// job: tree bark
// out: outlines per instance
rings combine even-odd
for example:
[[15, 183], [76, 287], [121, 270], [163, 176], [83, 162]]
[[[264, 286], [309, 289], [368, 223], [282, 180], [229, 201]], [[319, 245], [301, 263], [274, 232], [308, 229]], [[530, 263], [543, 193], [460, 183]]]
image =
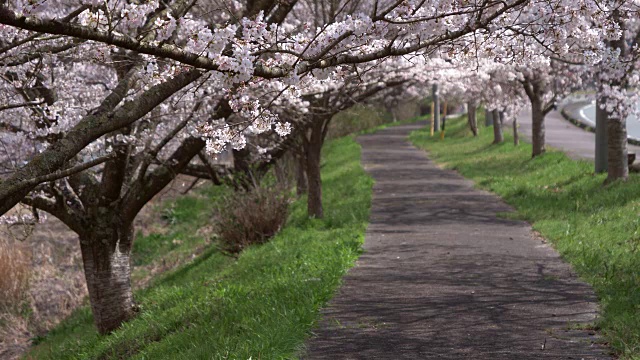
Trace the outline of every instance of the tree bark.
[[608, 164], [608, 152], [607, 129], [608, 112], [600, 107], [601, 103], [606, 103], [606, 99], [602, 98], [598, 95], [596, 102], [596, 123], [595, 146], [595, 173], [602, 173], [607, 172]]
[[519, 136], [518, 129], [517, 116], [513, 118], [512, 128], [513, 126], [513, 136], [514, 146], [520, 145], [519, 144]]
[[473, 134], [473, 136], [477, 136], [478, 135], [477, 122], [477, 118], [476, 113], [477, 107], [474, 102], [468, 102], [468, 113], [467, 111], [468, 119], [468, 124]]
[[628, 167], [627, 142], [626, 119], [616, 118], [609, 115], [607, 123], [608, 149], [608, 176], [606, 181], [609, 182], [620, 179], [623, 180], [627, 180], [629, 172]]
[[107, 334], [119, 328], [122, 323], [132, 318], [135, 314], [130, 278], [131, 270], [130, 259], [133, 236], [133, 225], [117, 225], [108, 220], [115, 217], [101, 217], [91, 219], [92, 228], [80, 236], [80, 242], [86, 280], [95, 324], [100, 334]]
[[301, 155], [296, 156], [297, 163], [296, 170], [296, 192], [298, 196], [300, 196], [307, 193], [308, 189], [306, 171], [305, 169], [306, 165], [305, 156]]
[[492, 112], [486, 109], [485, 110], [485, 126], [492, 126], [493, 124], [493, 116]]
[[[605, 183], [620, 180], [627, 181], [629, 172], [628, 163], [626, 117], [622, 116], [614, 116], [610, 113], [607, 113], [607, 171], [608, 175]], [[608, 46], [615, 51], [619, 51], [620, 58], [624, 59], [630, 51], [629, 43], [626, 37], [626, 25], [622, 20], [623, 16], [619, 9], [615, 9], [611, 15], [613, 22], [620, 26], [622, 30], [621, 35], [618, 39], [609, 41]], [[627, 77], [620, 77], [609, 81], [609, 85], [614, 88], [627, 88], [629, 85]]]
[[502, 128], [502, 124], [500, 120], [500, 114], [498, 110], [497, 109], [492, 112], [493, 125], [494, 139], [493, 144], [498, 144], [503, 142], [504, 140]]
[[440, 131], [440, 101], [438, 93], [438, 86], [437, 84], [433, 84], [432, 88], [432, 92], [434, 111], [434, 115], [433, 119], [434, 129], [436, 132]]
[[308, 188], [308, 216], [315, 218], [323, 218], [322, 189], [320, 166], [321, 151], [323, 143], [323, 125], [324, 121], [315, 120], [310, 129], [310, 135], [309, 140], [306, 144], [305, 154], [306, 160], [306, 169]]
[[530, 98], [532, 109], [532, 157], [538, 156], [542, 154], [546, 151], [545, 144], [545, 131], [543, 105], [541, 100], [537, 97]]
[[234, 162], [233, 171], [233, 186], [236, 191], [241, 190], [248, 190], [252, 188], [254, 181], [252, 170], [249, 158], [250, 154], [249, 150], [246, 148], [242, 148], [244, 149], [236, 150], [234, 149], [232, 153]]

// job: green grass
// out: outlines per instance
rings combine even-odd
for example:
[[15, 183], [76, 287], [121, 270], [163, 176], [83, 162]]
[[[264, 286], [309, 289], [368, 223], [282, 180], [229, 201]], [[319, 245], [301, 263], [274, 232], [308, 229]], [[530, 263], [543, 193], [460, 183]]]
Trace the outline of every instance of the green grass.
[[218, 199], [231, 189], [225, 186], [208, 186], [197, 190], [195, 195], [183, 196], [163, 203], [158, 210], [166, 225], [167, 231], [161, 232], [153, 232], [146, 236], [138, 233], [134, 242], [132, 256], [133, 266], [139, 266], [148, 265], [166, 258], [177, 258], [190, 255], [195, 247], [207, 245], [207, 241], [202, 234], [194, 231], [208, 225], [215, 203], [212, 199]]
[[430, 118], [430, 115], [422, 115], [410, 119], [387, 123], [371, 128], [360, 131], [358, 134], [362, 135], [363, 134], [371, 134], [384, 129], [391, 127], [410, 124], [420, 121], [427, 120]]
[[[571, 160], [561, 152], [553, 151], [531, 160], [531, 145], [524, 143], [514, 148], [510, 131], [505, 130], [505, 144], [491, 145], [493, 134], [491, 128], [481, 128], [479, 137], [474, 138], [468, 130], [465, 119], [447, 120], [446, 140], [442, 141], [423, 130], [412, 133], [410, 139], [419, 147], [426, 149], [436, 161], [448, 168], [457, 169], [463, 176], [473, 179], [478, 186], [496, 193], [517, 209], [516, 216], [531, 223], [535, 229], [552, 242], [556, 248], [583, 278], [593, 286], [599, 298], [602, 313], [596, 325], [604, 334], [610, 345], [624, 359], [640, 359], [640, 177], [633, 173], [628, 182], [602, 186], [606, 175], [594, 175], [592, 162]], [[478, 119], [480, 125], [485, 119]]]
[[329, 139], [338, 138], [346, 135], [355, 134], [366, 134], [375, 132], [388, 127], [406, 124], [427, 119], [429, 115], [421, 115], [411, 118], [394, 122], [390, 113], [378, 106], [356, 104], [356, 105], [335, 115], [330, 124], [328, 136]]
[[327, 138], [332, 139], [338, 138], [361, 131], [366, 129], [370, 129], [384, 123], [393, 122], [392, 115], [381, 106], [356, 104], [355, 105], [334, 115], [330, 123]]
[[[325, 146], [323, 170], [325, 213], [325, 220], [307, 219], [304, 198], [292, 203], [292, 213], [287, 225], [272, 241], [264, 245], [252, 247], [243, 252], [237, 260], [222, 255], [212, 247], [185, 266], [161, 275], [146, 289], [136, 292], [136, 299], [141, 305], [141, 314], [110, 335], [101, 337], [95, 332], [89, 308], [81, 308], [44, 338], [26, 357], [38, 359], [270, 359], [295, 358], [304, 352], [303, 343], [318, 320], [319, 310], [331, 297], [338, 286], [344, 273], [351, 267], [360, 253], [370, 209], [372, 180], [360, 166], [360, 148], [351, 137], [330, 142]], [[167, 236], [183, 236], [189, 231], [196, 233], [199, 219], [192, 220], [193, 211], [206, 212], [207, 206], [192, 200], [179, 200], [172, 211], [180, 229]], [[142, 262], [165, 250], [153, 249], [137, 259]]]

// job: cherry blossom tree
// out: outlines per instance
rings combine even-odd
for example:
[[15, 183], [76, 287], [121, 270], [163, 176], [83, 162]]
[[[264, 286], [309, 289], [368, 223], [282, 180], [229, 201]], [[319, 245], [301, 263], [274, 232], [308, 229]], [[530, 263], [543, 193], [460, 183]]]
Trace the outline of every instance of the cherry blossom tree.
[[[198, 70], [181, 68], [168, 62], [156, 62], [141, 55], [79, 42], [58, 58], [37, 49], [22, 50], [29, 42], [12, 48], [2, 61], [7, 70], [3, 74], [3, 102], [17, 106], [6, 106], [0, 114], [3, 127], [3, 150], [0, 154], [8, 176], [2, 183], [3, 190], [18, 174], [25, 173], [28, 177], [20, 182], [30, 191], [19, 199], [23, 204], [56, 216], [79, 235], [85, 273], [95, 321], [100, 333], [109, 332], [135, 314], [130, 282], [130, 256], [134, 233], [133, 220], [142, 207], [178, 174], [185, 170], [195, 156], [207, 160], [206, 146], [215, 148], [223, 138], [234, 147], [242, 147], [242, 137], [236, 135], [242, 127], [230, 128], [223, 119], [234, 113], [249, 119], [256, 118], [257, 104], [243, 102], [243, 96], [260, 83], [248, 81], [237, 87], [233, 97], [227, 99], [219, 89], [221, 80], [205, 76]], [[287, 130], [287, 124], [271, 122], [265, 109], [249, 130], [256, 133], [274, 130], [284, 134]], [[188, 7], [168, 8], [149, 13], [156, 8], [143, 9], [141, 18], [175, 14], [181, 9], [186, 12]], [[162, 38], [162, 32], [152, 31], [154, 22], [149, 21], [137, 29], [141, 33]], [[79, 150], [69, 159], [61, 158], [70, 148]], [[25, 61], [22, 56], [33, 53], [41, 55], [37, 58]], [[63, 163], [63, 169], [54, 169], [58, 162]], [[215, 139], [210, 135], [219, 132]]]
[[[424, 1], [392, 1], [330, 2], [338, 11], [317, 28], [295, 19], [280, 26], [275, 26], [279, 17], [286, 17], [291, 9], [297, 14], [316, 7], [323, 2], [305, 1], [269, 2], [247, 1], [245, 19], [237, 18], [243, 7], [240, 3], [220, 0], [208, 7], [190, 2], [176, 2], [169, 5], [149, 3], [142, 5], [116, 3], [76, 4], [64, 2], [4, 3], [0, 7], [0, 20], [4, 37], [12, 40], [7, 46], [16, 53], [31, 45], [39, 44], [33, 53], [54, 54], [53, 59], [58, 59], [71, 49], [86, 48], [86, 54], [104, 55], [116, 50], [121, 53], [134, 52], [143, 59], [141, 67], [158, 79], [152, 102], [145, 97], [137, 100], [151, 106], [165, 100], [172, 93], [204, 77], [218, 82], [217, 88], [233, 92], [240, 84], [254, 78], [269, 80], [280, 78], [290, 86], [309, 73], [345, 64], [362, 63], [390, 56], [399, 56], [417, 52], [428, 53], [439, 47], [445, 47], [450, 52], [470, 50], [481, 36], [483, 42], [502, 36], [498, 29], [508, 26], [538, 31], [520, 17], [522, 8], [531, 2], [524, 0], [473, 3], [464, 0], [427, 6]], [[33, 189], [32, 179], [65, 169], [66, 161], [97, 139], [118, 127], [128, 126], [136, 120], [136, 116], [117, 117], [119, 121], [106, 121], [105, 116], [121, 103], [116, 101], [129, 99], [114, 97], [99, 111], [93, 112], [66, 134], [66, 138], [71, 144], [48, 147], [4, 181], [0, 194], [4, 201], [0, 209], [4, 212]], [[220, 132], [207, 127], [212, 142], [229, 140]], [[207, 23], [226, 19], [240, 19], [213, 29]], [[263, 119], [271, 116], [268, 111], [254, 109]], [[499, 51], [506, 57], [513, 51], [503, 46]], [[136, 33], [141, 24], [147, 27], [144, 33]], [[40, 36], [25, 30], [48, 34]], [[353, 14], [342, 11], [348, 7]], [[135, 106], [141, 111], [149, 108]], [[307, 18], [321, 18], [311, 14]], [[543, 5], [549, 1], [534, 2]]]
[[604, 14], [611, 25], [611, 31], [605, 33], [599, 47], [593, 52], [592, 67], [598, 75], [596, 81], [598, 93], [598, 109], [597, 114], [601, 121], [606, 124], [607, 140], [607, 183], [619, 179], [625, 180], [628, 178], [627, 136], [626, 127], [626, 119], [632, 115], [638, 118], [638, 103], [640, 99], [638, 92], [640, 73], [639, 69], [640, 54], [638, 47], [640, 36], [640, 27], [637, 21], [640, 10], [640, 5], [637, 1], [617, 0], [599, 2], [599, 10]]
[[[405, 98], [411, 98], [411, 89], [418, 84], [418, 77], [412, 76], [414, 67], [404, 67], [394, 62], [394, 66], [384, 65], [374, 65], [369, 69], [361, 69], [340, 83], [331, 83], [319, 92], [312, 90], [312, 94], [306, 96], [310, 104], [309, 112], [305, 117], [305, 125], [300, 127], [299, 135], [305, 176], [308, 204], [308, 213], [310, 217], [322, 218], [324, 214], [322, 202], [322, 186], [320, 172], [320, 162], [321, 152], [331, 121], [335, 114], [356, 104], [387, 97], [392, 89], [402, 89]], [[420, 88], [426, 88], [423, 83]]]
[[[0, 125], [1, 137], [0, 215], [20, 203], [56, 216], [79, 234], [90, 298], [97, 327], [101, 333], [109, 332], [135, 314], [130, 283], [130, 256], [133, 237], [133, 220], [142, 207], [180, 172], [207, 172], [208, 156], [233, 147], [236, 172], [245, 172], [251, 156], [246, 141], [289, 134], [295, 119], [306, 117], [309, 149], [306, 160], [311, 199], [321, 199], [318, 167], [319, 151], [331, 113], [392, 87], [415, 75], [400, 63], [378, 79], [366, 77], [392, 58], [433, 58], [470, 60], [487, 56], [498, 62], [521, 62], [542, 51], [539, 47], [515, 45], [544, 40], [544, 50], [562, 54], [569, 38], [585, 33], [585, 20], [595, 6], [588, 1], [551, 0], [447, 1], [428, 3], [422, 0], [372, 0], [362, 1], [276, 0], [148, 1], [143, 3], [87, 0], [0, 0]], [[322, 217], [321, 205], [310, 207], [310, 215]], [[269, 152], [275, 157], [287, 147], [281, 144]]]
[[545, 131], [544, 120], [546, 115], [557, 107], [558, 102], [572, 91], [582, 86], [582, 74], [588, 69], [584, 66], [577, 66], [558, 61], [554, 61], [548, 58], [542, 58], [532, 63], [526, 68], [518, 67], [518, 80], [522, 85], [531, 105], [532, 127], [532, 158], [544, 153], [546, 149], [545, 144]]

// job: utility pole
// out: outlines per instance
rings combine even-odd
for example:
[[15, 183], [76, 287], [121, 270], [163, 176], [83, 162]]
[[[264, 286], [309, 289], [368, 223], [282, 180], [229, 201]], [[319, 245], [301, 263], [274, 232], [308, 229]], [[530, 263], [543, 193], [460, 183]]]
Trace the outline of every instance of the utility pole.
[[434, 129], [436, 131], [440, 131], [440, 100], [438, 94], [438, 84], [434, 83], [432, 87], [432, 91], [434, 115], [433, 119]]
[[445, 131], [447, 112], [447, 101], [444, 101], [443, 107], [442, 124], [440, 136], [440, 139], [443, 140], [445, 136]]
[[595, 172], [600, 173], [607, 172], [608, 168], [608, 146], [607, 123], [608, 114], [605, 109], [601, 109], [599, 96], [597, 96], [596, 105], [596, 121], [595, 144]]
[[431, 102], [430, 115], [430, 136], [434, 137], [434, 112], [435, 102], [433, 101]]

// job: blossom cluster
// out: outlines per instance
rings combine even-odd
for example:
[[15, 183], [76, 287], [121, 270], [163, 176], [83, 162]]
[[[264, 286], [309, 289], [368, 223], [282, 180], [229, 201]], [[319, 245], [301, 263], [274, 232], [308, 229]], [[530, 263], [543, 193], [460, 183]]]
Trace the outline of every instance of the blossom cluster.
[[[477, 2], [462, 0], [425, 2], [420, 0], [340, 2], [338, 7], [321, 7], [313, 0], [273, 1], [272, 6], [257, 10], [250, 8], [254, 2], [215, 0], [191, 7], [189, 2], [90, 0], [11, 0], [0, 6], [0, 129], [4, 145], [0, 149], [1, 177], [7, 177], [72, 132], [103, 113], [102, 124], [123, 109], [139, 109], [154, 101], [158, 102], [120, 128], [102, 131], [69, 158], [79, 162], [125, 151], [138, 168], [130, 173], [151, 169], [147, 156], [154, 156], [153, 164], [162, 164], [192, 138], [203, 139], [210, 154], [250, 146], [263, 154], [324, 107], [326, 113], [353, 103], [359, 94], [371, 92], [371, 97], [384, 104], [428, 96], [433, 83], [439, 83], [442, 94], [466, 101], [483, 101], [487, 107], [515, 114], [527, 102], [522, 82], [535, 81], [548, 90], [541, 93], [546, 103], [582, 84], [582, 74], [597, 71], [602, 96], [607, 100], [603, 105], [613, 116], [624, 117], [636, 110], [638, 75], [638, 47], [622, 51], [611, 44], [638, 32], [636, 1], [548, 0]], [[35, 31], [10, 24], [10, 17], [34, 19], [33, 24], [45, 24], [53, 18], [56, 30], [69, 24], [69, 35], [47, 34], [47, 27]], [[190, 82], [171, 88], [170, 84], [198, 68], [199, 73]], [[85, 171], [100, 180], [103, 164]], [[392, 91], [377, 92], [390, 84], [404, 84]], [[559, 64], [563, 62], [581, 65], [570, 68]], [[322, 104], [324, 98], [334, 103]]]

